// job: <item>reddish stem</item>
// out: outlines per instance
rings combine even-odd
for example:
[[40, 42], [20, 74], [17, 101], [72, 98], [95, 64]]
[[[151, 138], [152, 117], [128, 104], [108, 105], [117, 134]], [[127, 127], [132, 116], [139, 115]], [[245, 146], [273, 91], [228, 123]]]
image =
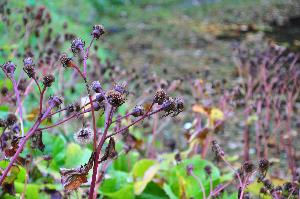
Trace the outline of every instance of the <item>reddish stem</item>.
[[105, 119], [106, 118], [104, 131], [98, 146], [97, 147], [94, 161], [92, 179], [91, 184], [89, 192], [89, 199], [93, 199], [94, 198], [94, 194], [95, 188], [96, 180], [98, 169], [99, 162], [98, 161], [101, 151], [103, 145], [106, 139], [106, 136], [109, 128], [111, 124], [111, 117], [113, 113], [113, 109], [115, 109], [109, 105], [108, 104], [109, 108], [107, 107], [106, 115]]
[[22, 141], [19, 145], [19, 146], [16, 152], [12, 158], [11, 159], [9, 164], [5, 169], [1, 176], [0, 180], [0, 184], [1, 186], [5, 179], [5, 178], [13, 165], [19, 156], [19, 155], [22, 151], [26, 143], [30, 137], [34, 134], [38, 127], [41, 123], [46, 117], [54, 106], [53, 104], [49, 106], [49, 107], [42, 117], [39, 117], [38, 119], [33, 126], [26, 135]]
[[160, 108], [150, 113], [146, 114], [142, 116], [138, 119], [133, 122], [127, 126], [113, 133], [112, 133], [105, 138], [107, 139], [119, 133], [122, 133], [123, 132], [132, 126], [136, 124], [141, 121], [147, 117], [157, 113], [163, 110], [163, 108]]

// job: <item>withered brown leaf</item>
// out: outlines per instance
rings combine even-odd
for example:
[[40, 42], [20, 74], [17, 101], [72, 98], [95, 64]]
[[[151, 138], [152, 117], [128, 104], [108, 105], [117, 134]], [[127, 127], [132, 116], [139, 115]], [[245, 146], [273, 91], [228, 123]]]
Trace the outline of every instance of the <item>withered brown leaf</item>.
[[103, 156], [101, 158], [99, 162], [100, 162], [100, 163], [109, 159], [113, 159], [117, 156], [117, 152], [115, 148], [115, 143], [114, 138], [111, 137], [107, 146], [105, 150], [105, 152]]
[[43, 152], [45, 147], [44, 143], [43, 145], [42, 136], [42, 131], [38, 130], [40, 131], [36, 131], [31, 138], [31, 148], [37, 148], [41, 151]]
[[93, 162], [95, 157], [95, 153], [93, 152], [89, 160], [86, 164], [82, 166], [82, 165], [78, 168], [69, 169], [61, 168], [60, 171], [61, 177], [61, 182], [64, 188], [67, 192], [69, 192], [76, 189], [80, 187], [81, 185], [82, 184], [87, 182], [87, 176], [89, 171], [93, 166]]

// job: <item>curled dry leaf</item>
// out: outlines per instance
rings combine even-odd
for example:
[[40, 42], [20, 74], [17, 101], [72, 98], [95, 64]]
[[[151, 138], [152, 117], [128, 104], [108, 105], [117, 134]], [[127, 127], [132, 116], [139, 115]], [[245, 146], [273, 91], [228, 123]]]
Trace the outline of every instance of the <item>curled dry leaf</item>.
[[22, 137], [13, 137], [11, 141], [11, 143], [9, 147], [4, 150], [6, 157], [10, 157], [14, 156], [14, 155], [16, 152], [19, 146], [19, 143]]
[[82, 166], [82, 164], [79, 168], [69, 169], [61, 168], [60, 171], [61, 177], [61, 182], [64, 188], [67, 192], [69, 192], [76, 189], [82, 185], [80, 184], [86, 183], [87, 181], [87, 177], [89, 170], [93, 167], [93, 163], [95, 154], [93, 152], [88, 162], [88, 163]]
[[124, 148], [126, 152], [128, 152], [132, 149], [137, 149], [135, 150], [141, 149], [142, 145], [143, 145], [143, 141], [142, 140], [137, 138], [133, 135], [129, 133], [126, 133], [123, 137], [123, 139], [125, 143], [126, 144]]
[[100, 163], [109, 159], [114, 159], [117, 155], [117, 153], [115, 147], [115, 142], [113, 138], [110, 138], [109, 142], [105, 150], [105, 152], [103, 156], [101, 158], [99, 162], [100, 162]]
[[42, 140], [42, 131], [36, 131], [32, 137], [31, 138], [31, 148], [35, 148], [34, 149], [36, 148], [43, 152], [45, 147], [45, 146]]

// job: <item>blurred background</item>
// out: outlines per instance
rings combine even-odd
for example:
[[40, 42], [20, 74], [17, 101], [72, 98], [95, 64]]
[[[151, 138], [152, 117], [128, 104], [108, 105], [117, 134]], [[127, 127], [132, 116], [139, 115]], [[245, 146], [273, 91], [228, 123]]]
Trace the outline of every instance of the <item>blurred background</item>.
[[7, 53], [7, 48], [14, 46], [22, 47], [23, 43], [10, 35], [21, 30], [18, 23], [22, 21], [22, 10], [27, 6], [45, 6], [51, 14], [53, 32], [61, 32], [66, 24], [69, 32], [81, 37], [85, 40], [88, 36], [91, 25], [101, 23], [106, 29], [107, 33], [99, 47], [99, 53], [103, 59], [109, 58], [113, 60], [115, 64], [128, 68], [136, 68], [140, 70], [148, 68], [162, 76], [164, 69], [168, 70], [167, 80], [176, 77], [209, 69], [212, 74], [221, 77], [232, 72], [231, 50], [234, 43], [246, 40], [271, 41], [288, 47], [296, 51], [300, 49], [299, 35], [300, 31], [300, 16], [299, 0], [162, 0], [141, 0], [137, 1], [131, 0], [91, 0], [87, 1], [71, 0], [60, 1], [27, 0], [22, 1], [14, 0], [8, 0], [8, 6], [11, 10], [11, 26], [7, 27], [2, 23], [0, 29], [1, 36], [0, 45], [2, 46], [1, 53]]
[[[261, 139], [262, 148], [269, 149], [269, 156], [275, 164], [273, 174], [274, 179], [281, 183], [286, 181], [288, 171], [286, 149], [281, 139], [278, 126], [284, 126], [288, 113], [285, 113], [287, 101], [284, 89], [278, 100], [269, 106], [265, 105], [267, 99], [278, 95], [258, 88], [251, 99], [245, 97], [248, 90], [248, 78], [255, 79], [255, 84], [260, 88], [265, 88], [258, 74], [261, 68], [262, 60], [276, 60], [278, 69], [291, 67], [277, 76], [285, 89], [289, 75], [286, 71], [292, 72], [299, 69], [298, 53], [300, 52], [300, 0], [50, 0], [0, 0], [0, 64], [12, 60], [19, 66], [23, 66], [23, 59], [29, 56], [33, 57], [39, 69], [39, 74], [54, 73], [57, 80], [46, 95], [61, 94], [64, 98], [64, 106], [74, 102], [74, 99], [81, 102], [86, 100], [85, 86], [74, 72], [64, 69], [59, 62], [59, 55], [63, 52], [70, 52], [71, 41], [79, 36], [87, 46], [91, 40], [91, 32], [93, 24], [102, 24], [107, 32], [91, 47], [91, 55], [88, 61], [89, 81], [99, 80], [107, 90], [113, 83], [127, 81], [130, 94], [128, 102], [119, 108], [117, 114], [122, 116], [136, 105], [150, 101], [158, 88], [164, 88], [172, 96], [183, 97], [186, 110], [175, 117], [162, 118], [157, 116], [128, 131], [134, 135], [135, 152], [120, 155], [111, 168], [116, 174], [115, 179], [125, 176], [122, 183], [109, 181], [100, 190], [102, 194], [111, 194], [113, 185], [116, 192], [122, 189], [137, 159], [146, 158], [156, 159], [162, 153], [169, 152], [168, 158], [173, 165], [174, 154], [183, 150], [189, 158], [200, 153], [204, 159], [210, 152], [207, 145], [212, 137], [219, 139], [229, 156], [230, 161], [238, 168], [245, 159], [243, 152], [245, 129], [250, 128], [250, 146], [247, 150], [255, 161], [264, 154], [257, 154], [257, 141]], [[63, 192], [59, 180], [59, 168], [74, 168], [87, 162], [92, 151], [91, 145], [84, 147], [74, 143], [73, 134], [84, 125], [90, 125], [85, 119], [81, 122], [76, 121], [45, 131], [43, 139], [46, 146], [44, 153], [27, 148], [24, 153], [32, 154], [37, 159], [38, 171], [31, 181], [36, 194], [41, 188], [34, 187], [41, 182], [52, 184], [59, 194]], [[294, 141], [293, 158], [300, 163], [300, 157], [298, 141], [300, 124], [299, 113], [299, 97], [295, 96], [291, 119], [286, 126], [292, 133], [286, 137]], [[38, 90], [36, 89], [24, 99], [25, 130], [30, 127], [37, 115]], [[10, 102], [1, 96], [0, 116], [4, 117], [14, 110], [15, 101]], [[224, 173], [215, 168], [217, 175], [215, 184], [232, 180], [226, 169]], [[6, 87], [12, 94], [12, 83], [1, 73], [0, 88]], [[19, 67], [16, 73], [25, 86], [18, 88], [24, 92], [29, 84]], [[42, 125], [49, 125], [62, 118], [63, 114], [53, 118]], [[158, 188], [161, 182], [152, 182], [152, 190], [164, 191]], [[257, 125], [261, 125], [261, 131], [267, 137], [257, 136]], [[187, 183], [191, 190], [199, 189], [191, 186], [197, 184], [194, 179]], [[103, 117], [98, 117], [97, 122], [98, 127], [103, 127]], [[117, 147], [120, 152], [126, 143], [123, 139]], [[173, 188], [172, 178], [170, 184], [174, 192], [178, 191], [178, 183]], [[256, 109], [258, 103], [264, 111], [258, 113]], [[299, 86], [295, 80], [292, 94]], [[279, 131], [277, 141], [271, 134]], [[51, 163], [44, 157], [48, 155], [53, 159]], [[276, 76], [277, 72], [270, 71], [270, 77]], [[181, 168], [182, 176], [186, 175], [185, 168]], [[22, 183], [16, 192], [22, 193]], [[233, 189], [234, 194], [232, 198], [237, 198], [237, 191]], [[203, 174], [203, 167], [196, 172]], [[117, 198], [122, 198], [123, 194], [119, 192]], [[83, 61], [74, 56], [72, 60]], [[272, 115], [266, 116], [264, 109]], [[244, 109], [251, 110], [245, 115]], [[257, 124], [264, 119], [265, 124]], [[275, 88], [281, 85], [272, 84]], [[191, 137], [197, 140], [196, 145]], [[254, 190], [259, 193], [260, 187]], [[278, 116], [273, 118], [275, 111]], [[212, 160], [211, 155], [206, 158]], [[40, 197], [37, 193], [34, 198]]]

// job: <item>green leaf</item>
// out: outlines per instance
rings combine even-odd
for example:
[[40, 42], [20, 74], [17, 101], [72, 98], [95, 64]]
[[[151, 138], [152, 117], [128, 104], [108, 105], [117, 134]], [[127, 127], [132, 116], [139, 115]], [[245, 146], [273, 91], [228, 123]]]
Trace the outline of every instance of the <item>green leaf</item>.
[[129, 177], [128, 173], [120, 171], [110, 170], [109, 175], [108, 173], [109, 177], [108, 178], [104, 180], [100, 188], [101, 193], [105, 194], [108, 193], [112, 193], [117, 191], [121, 189], [127, 182]]
[[170, 186], [166, 183], [164, 183], [163, 188], [166, 193], [170, 199], [178, 199], [178, 198], [173, 192]]
[[81, 148], [81, 146], [75, 143], [69, 143], [67, 146], [66, 152], [66, 156], [65, 167], [68, 168], [72, 168], [77, 167], [86, 163], [89, 159], [91, 154], [91, 150], [86, 148], [84, 149]]
[[134, 192], [136, 195], [140, 195], [144, 190], [148, 184], [153, 178], [155, 176], [159, 169], [159, 165], [158, 164], [154, 164], [156, 165], [153, 165], [147, 169], [144, 173], [143, 179], [141, 180], [136, 181], [134, 184]]
[[[20, 166], [19, 166], [13, 165], [15, 166], [12, 166], [6, 178], [5, 177], [5, 182], [8, 183], [13, 183], [14, 181], [23, 182], [25, 181], [26, 171], [24, 167]], [[0, 161], [0, 168], [5, 169], [9, 164], [9, 162], [7, 161]]]
[[[25, 198], [35, 199], [39, 199], [40, 198], [39, 194], [39, 190], [41, 189], [40, 185], [34, 184], [28, 184], [27, 183], [26, 188]], [[24, 184], [22, 183], [16, 182], [15, 184], [15, 188], [17, 193], [22, 193], [24, 189]]]
[[[122, 153], [124, 154], [119, 155], [117, 159], [113, 161], [113, 166], [114, 170], [117, 170], [127, 172], [131, 171], [131, 170], [137, 161], [139, 156], [139, 153], [135, 151], [131, 151], [127, 154]], [[117, 142], [117, 149], [118, 151], [118, 146], [119, 144]], [[121, 150], [120, 148], [119, 150]]]
[[143, 159], [135, 163], [134, 168], [133, 166], [132, 173], [134, 178], [143, 177], [145, 172], [152, 166], [157, 162], [154, 160], [147, 159]]
[[184, 191], [187, 197], [202, 198], [202, 193], [199, 184], [196, 179], [195, 179], [191, 176], [187, 176], [186, 169], [187, 165], [192, 164], [194, 168], [193, 171], [194, 173], [202, 182], [206, 192], [206, 195], [208, 195], [210, 188], [210, 184], [208, 176], [205, 173], [204, 169], [206, 165], [210, 165], [212, 169], [212, 174], [211, 174], [213, 185], [214, 186], [216, 186], [220, 181], [220, 173], [218, 169], [211, 163], [205, 160], [201, 160], [199, 156], [195, 156], [191, 159], [187, 159], [182, 161], [181, 163], [167, 171], [166, 176], [168, 176], [167, 182], [171, 187], [173, 193], [180, 197], [181, 191]]
[[113, 193], [103, 194], [106, 196], [111, 199], [134, 199], [135, 197], [133, 191], [133, 185], [131, 184], [126, 184], [125, 186], [118, 191]]
[[157, 184], [153, 182], [150, 182], [146, 187], [142, 194], [138, 196], [136, 196], [136, 199], [169, 199], [168, 195], [167, 195], [161, 187]]

